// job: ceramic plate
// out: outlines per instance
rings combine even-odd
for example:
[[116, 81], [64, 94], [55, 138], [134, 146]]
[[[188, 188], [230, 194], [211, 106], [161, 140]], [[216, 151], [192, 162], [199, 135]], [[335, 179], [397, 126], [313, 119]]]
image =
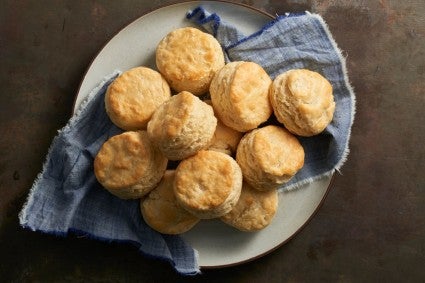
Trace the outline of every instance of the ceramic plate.
[[[110, 40], [98, 54], [89, 67], [81, 84], [76, 100], [74, 110], [76, 110], [88, 93], [106, 76], [117, 70], [124, 71], [137, 66], [146, 66], [156, 69], [154, 55], [157, 44], [170, 31], [177, 28], [191, 25], [185, 18], [185, 14], [190, 10], [200, 5], [204, 6], [207, 10], [214, 11], [220, 15], [222, 19], [235, 25], [243, 32], [248, 35], [256, 31], [272, 19], [270, 15], [250, 7], [224, 2], [196, 1], [176, 4], [160, 8], [141, 17], [124, 28]], [[206, 220], [202, 221], [190, 231], [181, 236], [199, 252], [199, 263], [201, 267], [208, 268], [219, 267], [238, 264], [255, 259], [273, 250], [283, 244], [295, 235], [309, 221], [324, 199], [329, 187], [332, 178], [328, 177], [296, 190], [279, 193], [279, 209], [273, 221], [267, 228], [255, 233], [240, 232], [218, 220]]]

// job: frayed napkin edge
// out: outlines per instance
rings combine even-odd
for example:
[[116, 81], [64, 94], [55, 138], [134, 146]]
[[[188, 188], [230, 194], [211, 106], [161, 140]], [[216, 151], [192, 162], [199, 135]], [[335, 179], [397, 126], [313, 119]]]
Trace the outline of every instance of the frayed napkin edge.
[[332, 178], [336, 170], [337, 169], [333, 169], [319, 175], [314, 176], [295, 183], [288, 186], [283, 185], [282, 187], [278, 188], [279, 192], [287, 192], [302, 188], [303, 187], [307, 185], [311, 184], [316, 181], [318, 181], [325, 178]]
[[321, 15], [307, 11], [303, 13], [286, 13], [282, 15], [277, 15], [276, 18], [269, 22], [258, 31], [252, 34], [247, 36], [234, 44], [235, 46], [246, 40], [261, 35], [266, 30], [270, 28], [280, 20], [288, 18], [288, 17], [309, 16], [319, 21], [334, 50], [337, 54], [340, 61], [343, 74], [344, 84], [349, 93], [352, 107], [350, 118], [350, 122], [346, 144], [344, 146], [344, 151], [339, 161], [335, 164], [333, 169], [321, 174], [296, 183], [287, 187], [282, 188], [285, 190], [292, 190], [326, 177], [331, 176], [335, 173], [335, 171], [341, 174], [341, 168], [347, 160], [350, 152], [349, 145], [351, 134], [356, 112], [356, 99], [354, 90], [349, 80], [348, 71], [346, 64], [346, 57], [344, 57], [341, 50], [335, 40], [327, 24]]
[[[350, 151], [349, 146], [349, 142], [351, 137], [351, 133], [356, 111], [356, 100], [354, 90], [349, 81], [345, 58], [333, 37], [327, 24], [320, 15], [306, 11], [304, 15], [308, 15], [317, 19], [321, 24], [340, 60], [344, 78], [344, 83], [349, 92], [352, 105], [350, 124], [348, 137], [342, 157], [332, 170], [316, 176], [301, 181], [289, 186], [280, 188], [280, 192], [290, 191], [326, 177], [331, 177], [336, 171], [340, 173], [341, 168], [347, 160]], [[39, 231], [48, 234], [59, 236], [64, 236], [73, 231], [62, 232], [37, 229], [28, 225], [27, 211], [32, 205], [34, 201], [34, 195], [38, 184], [42, 176], [46, 169], [48, 156], [49, 157], [54, 144], [53, 142], [48, 150], [45, 161], [43, 164], [42, 170], [37, 176], [30, 190], [28, 197], [19, 214], [19, 222], [22, 227], [35, 231]], [[91, 100], [104, 85], [107, 82], [122, 73], [118, 70], [114, 70], [114, 72], [103, 79], [89, 94], [83, 101], [67, 124], [63, 128], [59, 130], [56, 136], [62, 132], [70, 129], [77, 119], [84, 111]], [[121, 240], [113, 240], [105, 239], [103, 240], [99, 237], [85, 233], [88, 238], [112, 243], [113, 242], [131, 243], [131, 241]], [[199, 252], [193, 248], [196, 262], [199, 262]], [[189, 276], [200, 274], [202, 273], [199, 266], [197, 272], [192, 274], [185, 274]], [[144, 251], [138, 250], [146, 256], [153, 256], [143, 252]], [[272, 25], [275, 20], [274, 20], [266, 26]], [[160, 259], [164, 260], [164, 258], [158, 257]]]
[[[291, 191], [302, 187], [324, 178], [333, 176], [337, 172], [342, 175], [341, 169], [347, 160], [350, 152], [349, 144], [351, 137], [352, 127], [354, 122], [356, 111], [356, 99], [354, 90], [349, 80], [347, 67], [346, 64], [346, 58], [342, 55], [342, 51], [338, 46], [327, 24], [322, 17], [318, 14], [312, 13], [306, 10], [304, 14], [291, 15], [294, 16], [309, 16], [314, 18], [319, 21], [323, 29], [331, 43], [333, 48], [337, 54], [340, 61], [344, 80], [344, 84], [347, 89], [349, 93], [352, 106], [350, 118], [350, 123], [348, 133], [348, 137], [346, 143], [344, 147], [344, 151], [340, 159], [334, 167], [334, 168], [326, 172], [306, 179], [295, 183], [288, 186], [283, 185], [279, 190], [281, 192]], [[287, 13], [283, 16], [277, 16], [276, 20], [280, 18], [278, 17], [286, 18], [292, 14]], [[268, 28], [277, 21], [275, 21], [265, 26]]]
[[[336, 171], [341, 174], [340, 170], [346, 161], [348, 157], [350, 151], [349, 147], [349, 143], [351, 139], [351, 134], [356, 112], [356, 99], [354, 90], [350, 82], [348, 75], [348, 70], [346, 64], [346, 57], [343, 56], [341, 50], [338, 46], [327, 24], [324, 20], [319, 14], [311, 13], [306, 10], [306, 14], [315, 18], [320, 22], [334, 49], [338, 56], [340, 60], [343, 74], [345, 87], [348, 89], [352, 106], [350, 119], [350, 123], [348, 133], [348, 137], [346, 142], [344, 151], [342, 156], [332, 171]], [[326, 175], [330, 173], [328, 172], [321, 175]]]
[[[37, 229], [28, 225], [28, 209], [33, 206], [35, 192], [42, 177], [47, 168], [48, 159], [51, 154], [53, 148], [55, 144], [55, 138], [63, 132], [69, 130], [76, 122], [80, 116], [84, 111], [89, 103], [92, 99], [97, 93], [106, 83], [122, 73], [120, 70], [114, 70], [112, 73], [104, 77], [100, 83], [90, 92], [80, 105], [71, 118], [63, 128], [59, 130], [53, 139], [53, 141], [49, 148], [44, 161], [41, 172], [37, 176], [30, 190], [26, 200], [18, 216], [21, 227], [29, 229], [33, 231], [37, 231]], [[57, 231], [51, 231], [51, 234], [59, 235]], [[40, 231], [45, 233], [49, 233], [48, 231], [44, 231], [40, 230]], [[68, 232], [64, 232], [65, 234]]]
[[81, 238], [90, 240], [97, 241], [108, 244], [123, 244], [136, 247], [139, 253], [145, 257], [164, 262], [171, 266], [183, 276], [189, 277], [198, 275], [203, 273], [202, 272], [198, 263], [199, 261], [199, 252], [195, 249], [192, 248], [194, 252], [194, 256], [196, 261], [196, 265], [194, 270], [189, 270], [177, 268], [175, 263], [171, 259], [147, 253], [140, 248], [140, 244], [134, 240], [126, 239], [113, 239], [97, 236], [93, 234], [86, 232], [82, 230], [71, 228], [65, 232], [54, 230], [33, 229], [33, 228], [26, 225], [20, 225], [24, 228], [27, 228], [35, 232], [41, 232], [41, 233], [62, 238], [67, 237], [71, 234], [78, 238]]
[[64, 127], [59, 130], [54, 138], [52, 143], [49, 148], [44, 161], [41, 172], [37, 176], [29, 192], [26, 200], [18, 216], [20, 226], [25, 229], [28, 229], [32, 231], [59, 237], [65, 237], [71, 234], [81, 237], [106, 243], [128, 244], [137, 247], [139, 253], [148, 258], [154, 258], [168, 263], [183, 276], [194, 276], [202, 273], [199, 264], [199, 252], [193, 248], [196, 266], [195, 265], [195, 270], [184, 270], [177, 268], [175, 263], [171, 259], [147, 253], [140, 248], [140, 244], [132, 240], [126, 239], [111, 239], [97, 236], [81, 230], [71, 228], [66, 231], [60, 231], [53, 229], [47, 229], [32, 227], [34, 226], [28, 224], [28, 209], [33, 206], [35, 195], [37, 191], [39, 182], [40, 182], [44, 173], [47, 169], [48, 158], [50, 156], [55, 143], [54, 139], [63, 132], [71, 129], [73, 125], [77, 122], [79, 117], [83, 114], [91, 100], [95, 97], [101, 88], [107, 83], [122, 73], [120, 70], [114, 70], [112, 73], [104, 77], [100, 83], [87, 95], [75, 111], [73, 115]]
[[[296, 189], [320, 179], [331, 176], [335, 173], [335, 171], [341, 174], [341, 168], [347, 160], [350, 152], [349, 143], [351, 138], [352, 124], [353, 126], [356, 110], [356, 99], [354, 90], [349, 81], [348, 72], [346, 65], [346, 58], [342, 55], [342, 51], [338, 46], [327, 24], [321, 16], [321, 15], [307, 11], [299, 13], [292, 13], [288, 12], [281, 15], [276, 15], [276, 17], [266, 24], [259, 30], [249, 35], [247, 35], [238, 41], [228, 46], [223, 46], [227, 58], [227, 50], [240, 44], [247, 40], [261, 35], [266, 30], [271, 28], [279, 21], [291, 17], [295, 17], [308, 16], [318, 20], [322, 27], [341, 63], [342, 72], [343, 74], [344, 84], [349, 93], [352, 107], [350, 115], [350, 123], [348, 131], [348, 136], [345, 144], [343, 153], [338, 162], [334, 165], [332, 169], [328, 171], [288, 186], [283, 185], [280, 189], [286, 191]], [[214, 37], [217, 33], [218, 26], [221, 24], [221, 20], [216, 13], [211, 13], [210, 15], [199, 20], [201, 25], [211, 21], [215, 22], [213, 29]], [[186, 14], [186, 18], [189, 19], [195, 16], [200, 12], [205, 14], [206, 10], [201, 6], [198, 7], [190, 11]]]
[[346, 64], [346, 59], [343, 55], [341, 50], [338, 46], [327, 24], [322, 17], [318, 14], [307, 11], [303, 13], [286, 13], [282, 15], [276, 15], [276, 18], [265, 25], [258, 31], [245, 37], [236, 43], [226, 48], [227, 49], [234, 47], [242, 42], [262, 34], [266, 30], [270, 28], [280, 20], [285, 19], [289, 17], [308, 16], [318, 20], [322, 27], [341, 63], [342, 73], [343, 73], [344, 85], [347, 89], [349, 93], [352, 107], [350, 118], [350, 123], [348, 131], [348, 135], [342, 156], [332, 169], [320, 174], [295, 183], [287, 186], [284, 185], [279, 188], [279, 192], [283, 192], [295, 190], [327, 177], [332, 177], [337, 172], [342, 175], [341, 169], [347, 160], [350, 152], [349, 143], [351, 138], [351, 134], [356, 112], [356, 100], [355, 93], [348, 76], [348, 70]]

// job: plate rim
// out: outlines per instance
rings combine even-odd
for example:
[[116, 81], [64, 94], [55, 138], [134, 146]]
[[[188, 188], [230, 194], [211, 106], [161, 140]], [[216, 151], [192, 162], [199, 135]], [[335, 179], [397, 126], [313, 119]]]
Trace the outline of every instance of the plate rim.
[[277, 18], [275, 16], [260, 9], [249, 5], [248, 4], [231, 2], [230, 0], [206, 0], [202, 1], [196, 0], [190, 0], [181, 2], [175, 1], [171, 3], [159, 5], [154, 8], [150, 8], [146, 10], [141, 14], [130, 20], [121, 27], [110, 36], [96, 52], [91, 58], [90, 61], [86, 67], [80, 80], [74, 98], [72, 106], [72, 115], [77, 111], [76, 106], [78, 97], [81, 91], [82, 85], [86, 78], [89, 71], [93, 65], [94, 62], [99, 55], [112, 40], [121, 32], [128, 26], [132, 24], [141, 18], [160, 9], [166, 8], [171, 6], [180, 5], [185, 5], [191, 3], [200, 3], [205, 2], [216, 3], [218, 2], [247, 8], [264, 15], [268, 17], [272, 20]]
[[[313, 212], [303, 224], [293, 233], [286, 239], [277, 245], [270, 249], [266, 251], [252, 257], [239, 261], [231, 263], [219, 265], [204, 266], [200, 266], [201, 269], [210, 270], [223, 268], [232, 267], [245, 264], [251, 262], [252, 262], [272, 253], [286, 244], [290, 241], [304, 229], [311, 221], [316, 215], [322, 206], [330, 191], [333, 186], [335, 175], [334, 173], [330, 177], [329, 183], [324, 193], [322, 198], [317, 206]], [[283, 191], [278, 193], [284, 193]]]
[[[127, 22], [110, 36], [102, 45], [91, 58], [82, 75], [72, 104], [72, 116], [79, 109], [76, 109], [77, 99], [79, 97], [83, 83], [87, 77], [88, 74], [95, 61], [99, 55], [112, 40], [121, 32], [126, 28], [141, 18], [157, 11], [158, 10], [178, 5], [196, 4], [196, 3], [200, 4], [208, 2], [211, 3], [222, 3], [246, 8], [270, 18], [271, 21], [277, 18], [271, 14], [256, 7], [243, 3], [238, 3], [227, 0], [206, 0], [204, 1], [190, 0], [181, 2], [175, 1], [144, 10], [141, 14], [132, 19]], [[286, 239], [272, 248], [256, 255], [242, 260], [230, 263], [214, 265], [200, 265], [199, 269], [210, 270], [232, 267], [242, 265], [256, 260], [274, 252], [290, 241], [304, 229], [317, 214], [325, 201], [333, 185], [335, 177], [333, 172], [329, 177], [330, 179], [328, 184], [320, 201], [312, 213], [302, 225]]]

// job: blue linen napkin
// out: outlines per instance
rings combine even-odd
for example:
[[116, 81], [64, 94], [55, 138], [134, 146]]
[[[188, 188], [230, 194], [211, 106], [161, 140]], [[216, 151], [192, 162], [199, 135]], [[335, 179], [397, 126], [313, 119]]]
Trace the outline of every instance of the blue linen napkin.
[[281, 186], [281, 190], [290, 190], [312, 182], [325, 176], [329, 176], [341, 168], [347, 157], [349, 150], [348, 144], [355, 112], [355, 96], [348, 79], [345, 61], [326, 24], [319, 15], [306, 12], [301, 14], [288, 14], [279, 16], [254, 34], [246, 36], [234, 27], [223, 22], [217, 14], [208, 12], [201, 6], [186, 14], [188, 19], [201, 26], [216, 37], [222, 45], [228, 61], [250, 61], [255, 62], [262, 66], [273, 80], [278, 75], [290, 69], [306, 68], [324, 75], [332, 83], [336, 106], [333, 120], [327, 128], [319, 135], [307, 138], [298, 137], [305, 151], [305, 162], [303, 168], [287, 183]]
[[[21, 225], [31, 230], [65, 236], [70, 232], [99, 240], [110, 242], [121, 242], [133, 244], [145, 255], [169, 261], [178, 272], [185, 275], [194, 275], [200, 272], [197, 259], [197, 252], [178, 236], [163, 235], [153, 230], [144, 223], [139, 211], [139, 202], [135, 200], [122, 200], [112, 195], [102, 188], [95, 178], [93, 171], [93, 160], [101, 146], [108, 138], [122, 132], [109, 119], [104, 108], [104, 95], [108, 86], [120, 72], [116, 71], [99, 84], [90, 94], [78, 111], [54, 139], [48, 153], [42, 171], [33, 184], [26, 203], [19, 216]], [[200, 7], [188, 13], [187, 17], [213, 33], [222, 44], [228, 60], [254, 61], [263, 66], [272, 78], [282, 71], [292, 68], [306, 67], [324, 74], [333, 84], [336, 103], [336, 110], [334, 120], [324, 133], [316, 137], [301, 140], [306, 152], [306, 162], [304, 167], [285, 189], [293, 188], [327, 174], [331, 174], [342, 166], [348, 152], [348, 142], [354, 115], [354, 95], [346, 77], [345, 63], [323, 20], [317, 15], [306, 14], [293, 16], [281, 16], [253, 35], [246, 37], [235, 28], [221, 21], [218, 15], [209, 13]]]
[[46, 161], [41, 172], [32, 187], [27, 201], [20, 214], [20, 224], [24, 227], [36, 231], [65, 236], [69, 232], [82, 236], [108, 242], [120, 242], [132, 244], [138, 248], [145, 255], [169, 261], [180, 274], [193, 275], [199, 273], [199, 267], [197, 263], [197, 253], [178, 236], [160, 234], [146, 225], [140, 215], [139, 200], [123, 200], [114, 196], [101, 187], [97, 181], [93, 171], [93, 160], [102, 145], [109, 137], [123, 132], [113, 124], [105, 112], [104, 97], [107, 87], [120, 72], [116, 71], [102, 82], [90, 94], [79, 110], [54, 139], [47, 155]]

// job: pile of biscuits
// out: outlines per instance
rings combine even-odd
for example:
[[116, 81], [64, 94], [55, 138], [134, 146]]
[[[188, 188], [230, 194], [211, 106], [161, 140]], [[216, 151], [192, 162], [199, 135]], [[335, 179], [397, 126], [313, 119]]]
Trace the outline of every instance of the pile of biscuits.
[[[94, 161], [95, 176], [105, 189], [116, 196], [125, 199], [140, 199], [141, 213], [146, 223], [155, 230], [165, 234], [179, 234], [188, 231], [202, 219], [218, 218], [241, 231], [258, 231], [270, 224], [277, 210], [278, 204], [277, 188], [289, 180], [303, 167], [305, 154], [302, 146], [296, 136], [308, 137], [322, 132], [332, 119], [335, 107], [331, 85], [327, 79], [315, 72], [304, 69], [291, 70], [281, 74], [273, 80], [258, 63], [241, 61], [225, 63], [222, 47], [214, 37], [195, 28], [187, 27], [174, 30], [163, 38], [156, 49], [156, 64], [158, 71], [145, 67], [137, 67], [124, 72], [112, 82], [105, 95], [105, 108], [112, 122], [125, 131], [121, 134], [112, 137], [103, 144]], [[278, 122], [272, 123], [271, 117], [275, 117]], [[177, 164], [173, 169], [169, 164]]]

